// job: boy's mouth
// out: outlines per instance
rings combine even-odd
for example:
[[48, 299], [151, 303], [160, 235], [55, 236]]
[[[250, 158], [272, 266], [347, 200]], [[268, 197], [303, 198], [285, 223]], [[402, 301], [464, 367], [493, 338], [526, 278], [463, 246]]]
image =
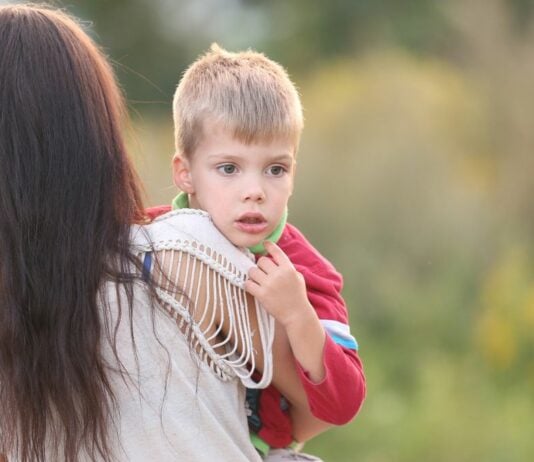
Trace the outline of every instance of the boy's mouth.
[[257, 213], [246, 213], [241, 216], [236, 220], [235, 224], [238, 229], [244, 232], [249, 233], [256, 234], [264, 232], [268, 226], [267, 220], [261, 214]]
[[261, 222], [265, 221], [258, 217], [246, 217], [239, 220], [237, 221], [244, 223], [248, 223], [252, 224], [263, 223]]

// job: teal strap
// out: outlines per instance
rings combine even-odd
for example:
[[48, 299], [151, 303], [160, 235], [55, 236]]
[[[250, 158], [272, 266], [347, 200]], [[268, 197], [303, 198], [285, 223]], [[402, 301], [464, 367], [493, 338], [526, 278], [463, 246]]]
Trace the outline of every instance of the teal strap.
[[[283, 215], [281, 220], [277, 226], [271, 234], [264, 239], [270, 241], [270, 242], [277, 243], [281, 236], [285, 227], [287, 220], [288, 212], [286, 207]], [[172, 210], [176, 209], [189, 208], [189, 203], [188, 196], [185, 192], [181, 192], [172, 200]], [[265, 248], [263, 242], [261, 242], [249, 248], [250, 251], [254, 254], [263, 255], [267, 253]]]

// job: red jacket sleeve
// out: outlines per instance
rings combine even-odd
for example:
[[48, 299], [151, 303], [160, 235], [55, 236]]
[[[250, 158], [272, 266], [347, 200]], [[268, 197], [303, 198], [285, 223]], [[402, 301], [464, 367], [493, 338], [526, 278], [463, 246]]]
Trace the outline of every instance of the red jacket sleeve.
[[316, 311], [327, 334], [323, 357], [326, 374], [324, 379], [319, 384], [310, 381], [305, 370], [297, 363], [297, 369], [306, 392], [310, 408], [315, 417], [336, 425], [345, 424], [354, 417], [362, 405], [366, 391], [365, 379], [362, 364], [357, 352], [357, 343], [350, 334], [347, 309], [341, 294], [343, 283], [342, 277], [335, 269], [305, 238], [294, 226], [288, 224], [278, 243], [300, 273], [304, 276], [309, 300]]
[[366, 389], [362, 365], [357, 353], [340, 346], [327, 335], [323, 357], [326, 374], [324, 379], [318, 383], [314, 383], [309, 379], [306, 371], [297, 363], [297, 368], [306, 393], [309, 405], [313, 415], [322, 420], [337, 425], [348, 423], [358, 412], [364, 400]]

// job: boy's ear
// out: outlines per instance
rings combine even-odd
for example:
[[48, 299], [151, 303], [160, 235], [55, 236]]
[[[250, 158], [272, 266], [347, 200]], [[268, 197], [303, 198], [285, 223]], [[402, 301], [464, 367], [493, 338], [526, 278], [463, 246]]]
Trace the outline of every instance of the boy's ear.
[[194, 193], [194, 189], [191, 174], [190, 164], [189, 160], [182, 155], [177, 152], [173, 157], [172, 163], [173, 165], [173, 179], [175, 184], [179, 189], [188, 194]]

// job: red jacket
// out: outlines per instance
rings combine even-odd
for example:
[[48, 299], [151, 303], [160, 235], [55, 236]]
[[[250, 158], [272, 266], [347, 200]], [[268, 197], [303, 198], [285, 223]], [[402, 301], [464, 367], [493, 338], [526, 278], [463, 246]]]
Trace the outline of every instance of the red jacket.
[[[310, 408], [314, 416], [321, 420], [337, 425], [345, 424], [354, 417], [362, 405], [366, 390], [362, 364], [357, 353], [357, 344], [349, 332], [347, 308], [340, 294], [343, 283], [341, 275], [334, 268], [306, 239], [298, 229], [288, 223], [277, 244], [284, 251], [298, 271], [304, 276], [309, 301], [316, 311], [328, 335], [325, 346], [323, 359], [326, 372], [325, 378], [319, 383], [312, 383], [297, 361], [297, 369], [306, 393]], [[284, 447], [292, 443], [291, 421], [280, 394], [272, 385], [261, 392], [259, 407], [259, 415], [263, 425], [258, 432], [259, 436], [272, 447]]]

